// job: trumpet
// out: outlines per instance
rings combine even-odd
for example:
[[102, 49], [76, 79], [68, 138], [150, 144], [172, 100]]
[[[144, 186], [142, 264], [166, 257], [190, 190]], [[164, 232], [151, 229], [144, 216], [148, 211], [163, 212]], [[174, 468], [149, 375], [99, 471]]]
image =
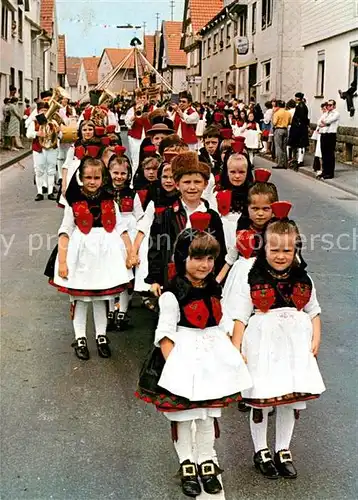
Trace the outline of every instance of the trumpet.
[[104, 89], [99, 99], [98, 104], [99, 106], [103, 104], [108, 101], [112, 101], [116, 98], [116, 94], [107, 89]]
[[59, 86], [54, 89], [53, 94], [49, 102], [50, 107], [52, 103], [53, 102], [57, 102], [57, 103], [63, 99], [66, 99], [70, 100], [70, 96], [69, 94], [63, 87]]
[[57, 147], [58, 139], [58, 134], [60, 129], [60, 125], [64, 122], [58, 112], [61, 107], [59, 103], [54, 100], [52, 95], [50, 102], [50, 106], [44, 115], [46, 123], [40, 125], [40, 129], [44, 132], [44, 136], [39, 138], [40, 145], [44, 149], [49, 149]]

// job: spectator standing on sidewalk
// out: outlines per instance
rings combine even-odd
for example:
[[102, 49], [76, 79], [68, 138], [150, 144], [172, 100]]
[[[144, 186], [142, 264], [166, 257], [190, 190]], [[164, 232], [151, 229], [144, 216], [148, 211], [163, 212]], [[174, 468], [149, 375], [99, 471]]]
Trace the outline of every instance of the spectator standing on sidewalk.
[[271, 149], [272, 139], [272, 120], [273, 112], [272, 105], [271, 101], [267, 101], [265, 104], [266, 111], [265, 111], [263, 120], [262, 125], [262, 139], [263, 147], [261, 151], [263, 154], [270, 153]]
[[304, 101], [304, 94], [298, 91], [295, 95], [296, 107], [292, 118], [292, 122], [289, 134], [288, 145], [292, 150], [292, 157], [295, 169], [303, 165], [305, 150], [309, 145], [309, 141], [308, 134], [309, 126], [308, 109]]
[[288, 128], [291, 123], [291, 115], [289, 111], [285, 109], [285, 103], [280, 99], [277, 103], [277, 109], [273, 115], [274, 139], [275, 150], [277, 161], [277, 165], [272, 167], [274, 168], [287, 169], [287, 148]]
[[[321, 146], [321, 141], [320, 128], [318, 124], [315, 130], [312, 135], [311, 139], [316, 141], [316, 144], [313, 165], [313, 169], [315, 172], [322, 171], [321, 161], [322, 157]], [[323, 115], [326, 113], [327, 109], [327, 103], [325, 102], [321, 104], [321, 112], [322, 114], [320, 118], [317, 123], [319, 123], [322, 118], [323, 120]]]
[[8, 136], [10, 137], [11, 145], [11, 151], [18, 151], [18, 148], [16, 146], [20, 136], [20, 125], [22, 117], [18, 108], [18, 98], [12, 97], [10, 101], [10, 105], [9, 109], [10, 115], [10, 119], [8, 129]]
[[2, 145], [4, 149], [10, 149], [10, 141], [8, 132], [10, 119], [10, 98], [5, 98], [3, 102], [2, 110], [1, 125], [1, 131]]
[[322, 171], [317, 173], [317, 178], [324, 179], [330, 179], [334, 178], [335, 162], [335, 151], [337, 132], [340, 118], [340, 114], [336, 109], [336, 101], [332, 99], [327, 102], [327, 110], [321, 118], [318, 124], [320, 128], [321, 140], [322, 164]]

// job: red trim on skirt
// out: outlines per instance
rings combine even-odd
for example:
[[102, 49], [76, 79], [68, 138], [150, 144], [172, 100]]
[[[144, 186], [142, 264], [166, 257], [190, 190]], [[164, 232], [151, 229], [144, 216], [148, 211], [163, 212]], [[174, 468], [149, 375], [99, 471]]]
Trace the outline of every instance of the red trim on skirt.
[[243, 402], [249, 405], [260, 408], [283, 405], [292, 404], [297, 402], [301, 402], [319, 398], [319, 395], [315, 394], [305, 393], [294, 393], [286, 395], [280, 397], [275, 397], [267, 399], [257, 399], [243, 398]]
[[90, 296], [97, 297], [109, 295], [115, 295], [122, 292], [128, 288], [129, 284], [123, 284], [109, 289], [103, 290], [83, 290], [73, 289], [61, 286], [55, 283], [54, 283], [53, 279], [49, 279], [49, 284], [57, 288], [59, 292], [66, 293], [70, 295], [77, 296]]

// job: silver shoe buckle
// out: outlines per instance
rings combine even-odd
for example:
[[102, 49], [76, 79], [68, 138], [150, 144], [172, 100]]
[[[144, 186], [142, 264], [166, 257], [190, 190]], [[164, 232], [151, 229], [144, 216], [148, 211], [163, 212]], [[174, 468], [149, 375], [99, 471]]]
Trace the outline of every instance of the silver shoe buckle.
[[270, 451], [268, 450], [264, 450], [266, 451], [261, 451], [261, 459], [263, 463], [270, 462], [268, 461], [272, 461], [272, 457]]
[[210, 463], [209, 464], [205, 464], [201, 466], [202, 474], [204, 476], [211, 475], [215, 475], [215, 468], [214, 464]]
[[194, 465], [192, 464], [187, 464], [182, 466], [182, 473], [183, 477], [196, 476], [196, 470]]
[[280, 461], [281, 463], [292, 462], [292, 456], [290, 451], [280, 451], [279, 453]]

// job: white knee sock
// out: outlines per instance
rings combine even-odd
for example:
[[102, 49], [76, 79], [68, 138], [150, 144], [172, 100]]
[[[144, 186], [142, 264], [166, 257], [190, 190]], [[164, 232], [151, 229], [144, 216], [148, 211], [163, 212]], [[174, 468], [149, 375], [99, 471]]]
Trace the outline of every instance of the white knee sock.
[[120, 307], [120, 312], [126, 313], [128, 309], [129, 303], [129, 296], [128, 291], [127, 289], [120, 293], [119, 301]]
[[193, 452], [192, 433], [192, 420], [188, 420], [190, 421], [177, 422], [177, 428], [178, 440], [174, 442], [174, 446], [178, 456], [180, 464], [186, 460], [190, 460], [190, 462], [194, 462]]
[[47, 178], [48, 194], [52, 194], [53, 192], [54, 185], [55, 179], [55, 175], [48, 175]]
[[276, 413], [276, 438], [275, 451], [286, 450], [290, 449], [290, 444], [294, 428], [295, 422], [295, 417], [293, 408], [290, 406], [278, 406]]
[[298, 148], [298, 161], [299, 163], [303, 163], [304, 160], [305, 148]]
[[44, 185], [44, 175], [42, 174], [36, 174], [35, 177], [36, 185], [38, 194], [42, 194], [42, 189]]
[[115, 299], [109, 299], [108, 304], [109, 302], [109, 312], [112, 312], [113, 313], [115, 309]]
[[96, 338], [101, 335], [106, 335], [107, 320], [106, 307], [106, 302], [103, 300], [96, 300], [92, 302], [93, 306], [93, 312], [96, 335]]
[[270, 408], [262, 408], [263, 419], [261, 423], [255, 423], [253, 420], [253, 413], [254, 409], [252, 407], [250, 414], [250, 426], [251, 434], [254, 446], [255, 452], [268, 448], [267, 443], [267, 435], [268, 415]]
[[78, 300], [76, 302], [74, 316], [73, 321], [73, 325], [75, 333], [75, 338], [77, 339], [82, 337], [86, 337], [86, 329], [87, 309], [88, 303], [83, 301]]
[[200, 419], [195, 421], [196, 427], [196, 432], [195, 437], [197, 452], [198, 459], [197, 461], [199, 465], [208, 460], [213, 460], [216, 454], [214, 449], [215, 437], [214, 419], [211, 417], [209, 417], [204, 420]]

